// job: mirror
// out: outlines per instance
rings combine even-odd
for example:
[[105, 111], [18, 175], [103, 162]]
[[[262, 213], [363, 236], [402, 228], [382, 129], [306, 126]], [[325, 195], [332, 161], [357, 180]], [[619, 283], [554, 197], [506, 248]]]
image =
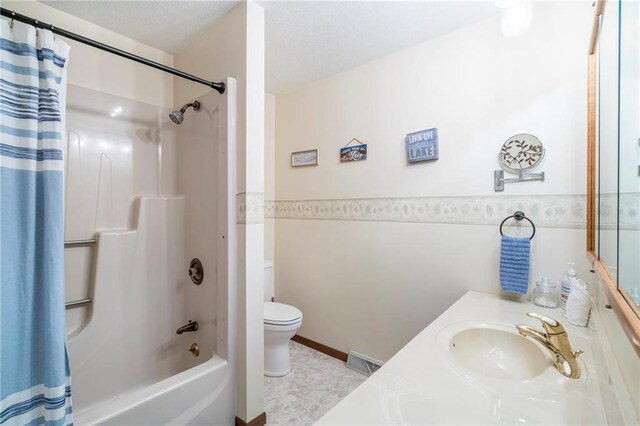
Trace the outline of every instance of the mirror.
[[617, 276], [617, 265], [618, 247], [617, 243], [618, 163], [618, 76], [618, 41], [619, 33], [617, 8], [618, 2], [608, 2], [606, 13], [602, 16], [600, 37], [597, 55], [598, 66], [597, 87], [597, 161], [598, 169], [596, 206], [597, 210], [597, 240], [596, 251], [599, 259], [604, 262], [613, 277]]
[[542, 144], [536, 136], [528, 134], [518, 134], [509, 138], [502, 146], [499, 155], [499, 162], [502, 168], [506, 171], [515, 174], [521, 174], [526, 171], [534, 168], [541, 163], [544, 156], [544, 149]]
[[597, 1], [589, 55], [588, 132], [587, 247], [588, 255], [599, 278], [605, 287], [608, 299], [636, 351], [640, 356], [640, 2]]
[[620, 2], [614, 5], [618, 7], [619, 25], [619, 129], [618, 140], [619, 158], [618, 177], [619, 181], [618, 192], [619, 207], [617, 216], [618, 230], [618, 258], [617, 271], [618, 287], [628, 299], [637, 306], [640, 305], [640, 168], [640, 2]]

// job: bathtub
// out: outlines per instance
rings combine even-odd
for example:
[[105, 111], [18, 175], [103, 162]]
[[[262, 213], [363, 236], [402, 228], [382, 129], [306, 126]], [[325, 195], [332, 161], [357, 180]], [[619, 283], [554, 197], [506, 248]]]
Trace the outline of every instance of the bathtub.
[[112, 401], [75, 416], [74, 420], [77, 425], [94, 425], [98, 424], [115, 425], [200, 425], [204, 424], [231, 425], [234, 421], [234, 397], [233, 372], [229, 363], [223, 358], [213, 355], [211, 359], [204, 363], [152, 385], [125, 395]]

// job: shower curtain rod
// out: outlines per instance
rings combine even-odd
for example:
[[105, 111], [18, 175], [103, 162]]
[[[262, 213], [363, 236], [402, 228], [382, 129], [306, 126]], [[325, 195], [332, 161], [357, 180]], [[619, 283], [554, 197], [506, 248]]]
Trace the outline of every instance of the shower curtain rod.
[[63, 29], [54, 26], [4, 8], [0, 8], [1, 12], [1, 16], [31, 25], [35, 27], [52, 31], [53, 33], [90, 46], [128, 59], [157, 69], [185, 79], [205, 85], [217, 91], [221, 94], [225, 92], [225, 83], [221, 82], [211, 82], [193, 75], [125, 51]]

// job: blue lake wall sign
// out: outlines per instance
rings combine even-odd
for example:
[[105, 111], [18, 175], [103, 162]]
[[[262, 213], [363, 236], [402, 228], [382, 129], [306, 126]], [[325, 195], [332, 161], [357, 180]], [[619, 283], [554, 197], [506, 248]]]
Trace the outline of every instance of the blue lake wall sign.
[[407, 134], [406, 139], [407, 158], [409, 163], [413, 163], [425, 161], [431, 161], [439, 159], [438, 140], [438, 133], [437, 128], [432, 128]]

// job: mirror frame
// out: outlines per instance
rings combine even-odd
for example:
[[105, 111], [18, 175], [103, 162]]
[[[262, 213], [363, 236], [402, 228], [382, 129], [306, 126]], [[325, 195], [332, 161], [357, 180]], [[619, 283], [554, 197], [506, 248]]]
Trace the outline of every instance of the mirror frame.
[[600, 23], [606, 7], [606, 0], [597, 0], [594, 5], [594, 16], [588, 54], [587, 105], [587, 186], [586, 208], [587, 222], [586, 228], [587, 232], [586, 246], [587, 258], [591, 265], [591, 272], [596, 274], [599, 280], [603, 285], [609, 304], [604, 307], [613, 309], [622, 327], [630, 341], [637, 355], [640, 356], [640, 319], [639, 312], [618, 288], [616, 281], [603, 261], [599, 259], [598, 255], [595, 250], [596, 222], [596, 201], [597, 197], [596, 188], [596, 134], [597, 112], [596, 102], [597, 76], [597, 60], [596, 55], [600, 31]]

